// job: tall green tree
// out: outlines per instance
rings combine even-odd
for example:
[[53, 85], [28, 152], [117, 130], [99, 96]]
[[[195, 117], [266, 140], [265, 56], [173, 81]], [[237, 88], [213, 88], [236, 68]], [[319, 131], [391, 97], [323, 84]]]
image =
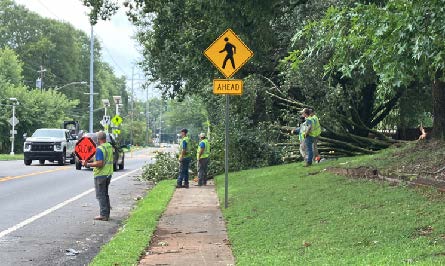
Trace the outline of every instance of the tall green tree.
[[[444, 1], [431, 1], [427, 2], [419, 1], [389, 0], [384, 6], [373, 4], [360, 4], [350, 7], [329, 9], [324, 19], [308, 25], [308, 34], [316, 32], [318, 36], [324, 36], [304, 51], [306, 55], [317, 53], [320, 47], [331, 47], [333, 55], [326, 67], [328, 71], [334, 72], [339, 71], [346, 77], [351, 77], [351, 73], [358, 72], [364, 73], [368, 68], [375, 72], [378, 78], [378, 94], [383, 95], [395, 95], [400, 91], [413, 86], [419, 90], [424, 86], [414, 86], [417, 84], [429, 84], [432, 96], [433, 136], [440, 139], [445, 139], [445, 87], [443, 74], [445, 65], [444, 48], [442, 40], [445, 33], [443, 27]], [[356, 53], [349, 53], [352, 49]]]

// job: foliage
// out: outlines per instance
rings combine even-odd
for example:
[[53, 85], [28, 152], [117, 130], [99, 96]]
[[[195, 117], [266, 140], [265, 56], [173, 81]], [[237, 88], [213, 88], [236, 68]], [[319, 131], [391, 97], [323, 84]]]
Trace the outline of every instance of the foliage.
[[[443, 197], [433, 192], [431, 198], [416, 191], [375, 182], [351, 180], [325, 172], [324, 167], [342, 165], [352, 158], [347, 158], [318, 165], [311, 168], [303, 168], [301, 163], [231, 173], [228, 191], [229, 208], [223, 210], [232, 250], [238, 265], [391, 265], [399, 265], [409, 263], [417, 263], [423, 265], [438, 265], [444, 263], [444, 257], [439, 255], [445, 247], [445, 240], [441, 237], [445, 223], [440, 212], [444, 208]], [[220, 203], [224, 201], [224, 176], [218, 176], [216, 182]], [[261, 235], [257, 232], [268, 232]], [[438, 200], [430, 199], [435, 196]]]
[[173, 194], [175, 185], [173, 181], [161, 181], [151, 190], [147, 194], [142, 201], [139, 202], [136, 208], [125, 222], [116, 235], [106, 245], [102, 247], [99, 253], [92, 261], [89, 265], [95, 266], [98, 265], [135, 265], [139, 262], [141, 254], [143, 253], [151, 239], [156, 228], [158, 221], [165, 210]]
[[[60, 128], [63, 120], [78, 120], [82, 129], [88, 128], [89, 122], [89, 96], [85, 94], [89, 87], [80, 83], [89, 79], [89, 37], [84, 32], [74, 29], [70, 24], [44, 18], [9, 0], [0, 0], [0, 93], [1, 97], [0, 108], [2, 112], [0, 116], [0, 151], [7, 151], [9, 144], [9, 133], [10, 127], [8, 121], [11, 115], [11, 108], [5, 105], [11, 104], [5, 99], [12, 97], [17, 98], [21, 104], [17, 107], [17, 116], [21, 122], [17, 125], [18, 133], [16, 137], [15, 150], [21, 151], [23, 140], [21, 136], [26, 132], [29, 136], [36, 129], [40, 127], [51, 127]], [[95, 61], [94, 66], [94, 90], [98, 97], [94, 97], [93, 130], [101, 129], [99, 122], [104, 114], [101, 99], [109, 99], [111, 103], [113, 94], [122, 96], [124, 106], [121, 110], [121, 115], [125, 116], [128, 112], [128, 98], [125, 77], [117, 78], [111, 67], [102, 61], [100, 56], [101, 46], [96, 40], [94, 54]], [[43, 91], [33, 89], [38, 75], [37, 70], [45, 69], [43, 76]], [[134, 132], [141, 132], [142, 124], [138, 123], [139, 128]]]
[[[64, 120], [71, 120], [66, 116], [65, 111], [70, 109], [78, 104], [78, 100], [70, 100], [64, 95], [58, 92], [51, 90], [42, 92], [39, 90], [33, 90], [29, 91], [26, 87], [16, 87], [7, 83], [3, 83], [0, 79], [0, 93], [5, 99], [12, 98], [16, 98], [20, 104], [16, 108], [16, 116], [20, 121], [15, 128], [17, 131], [15, 146], [15, 151], [21, 151], [23, 143], [21, 136], [25, 133], [29, 135], [33, 133], [35, 129], [47, 127], [50, 128], [60, 128]], [[3, 153], [10, 149], [9, 142], [9, 131], [11, 128], [8, 122], [12, 114], [11, 102], [4, 100], [0, 106], [0, 128], [1, 132], [0, 137], [1, 142], [0, 151]]]
[[14, 85], [19, 85], [23, 82], [22, 71], [23, 63], [19, 60], [17, 56], [12, 49], [7, 48], [1, 49], [0, 47], [0, 80], [8, 82]]
[[170, 153], [158, 152], [154, 159], [156, 163], [146, 164], [143, 168], [142, 178], [146, 180], [152, 180], [156, 182], [161, 180], [172, 179], [176, 179], [178, 174], [179, 168], [179, 163], [177, 158]]
[[438, 97], [432, 99], [432, 111], [435, 118], [434, 123], [435, 136], [445, 137], [445, 120], [443, 106], [445, 95], [442, 88], [435, 86], [442, 78], [445, 64], [444, 49], [441, 36], [445, 34], [443, 30], [443, 1], [433, 1], [426, 4], [420, 1], [390, 0], [384, 6], [373, 4], [359, 4], [349, 7], [332, 7], [328, 10], [324, 19], [308, 24], [305, 30], [305, 34], [296, 36], [305, 36], [312, 41], [304, 50], [302, 55], [307, 56], [317, 55], [319, 51], [329, 47], [332, 51], [332, 56], [329, 63], [325, 65], [326, 71], [332, 75], [339, 71], [343, 77], [352, 78], [355, 72], [364, 73], [371, 71], [377, 75], [377, 95], [393, 95], [417, 82], [429, 84]]

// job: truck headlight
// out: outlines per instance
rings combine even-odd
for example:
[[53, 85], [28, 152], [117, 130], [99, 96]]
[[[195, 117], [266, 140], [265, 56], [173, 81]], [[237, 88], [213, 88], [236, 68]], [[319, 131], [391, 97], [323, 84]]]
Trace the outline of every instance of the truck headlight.
[[27, 142], [25, 142], [24, 145], [24, 151], [28, 151], [31, 150], [31, 143]]
[[55, 146], [55, 150], [61, 150], [62, 148], [62, 146], [60, 142], [59, 143], [55, 143], [54, 148]]

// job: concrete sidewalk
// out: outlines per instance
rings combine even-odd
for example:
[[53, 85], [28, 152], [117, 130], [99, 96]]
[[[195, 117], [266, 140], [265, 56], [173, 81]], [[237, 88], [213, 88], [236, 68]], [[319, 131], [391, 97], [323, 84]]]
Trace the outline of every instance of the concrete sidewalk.
[[146, 255], [142, 258], [139, 265], [145, 266], [152, 265], [234, 265], [234, 259], [227, 236], [226, 229], [213, 183], [210, 181], [207, 186], [194, 186], [192, 181], [189, 189], [182, 188], [175, 191], [172, 199], [168, 206], [166, 211], [161, 218]]

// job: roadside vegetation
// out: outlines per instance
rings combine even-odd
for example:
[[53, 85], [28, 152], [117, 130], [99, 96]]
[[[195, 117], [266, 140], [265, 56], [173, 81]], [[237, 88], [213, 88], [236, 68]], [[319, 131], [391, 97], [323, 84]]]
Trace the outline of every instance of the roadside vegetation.
[[0, 161], [17, 160], [22, 160], [24, 159], [23, 154], [16, 154], [12, 155], [8, 154], [0, 154]]
[[[399, 265], [415, 263], [419, 265], [439, 265], [445, 263], [445, 221], [443, 211], [445, 207], [444, 196], [431, 189], [412, 189], [402, 185], [394, 186], [388, 183], [364, 179], [352, 179], [332, 174], [325, 170], [328, 167], [345, 167], [345, 165], [372, 165], [376, 162], [389, 162], [378, 166], [382, 168], [403, 163], [407, 166], [425, 156], [423, 151], [416, 153], [411, 149], [419, 144], [411, 143], [401, 148], [388, 149], [377, 155], [360, 156], [329, 161], [306, 168], [300, 163], [229, 173], [229, 208], [223, 210], [232, 249], [238, 265]], [[224, 175], [216, 178], [219, 198], [222, 206], [224, 199]]]
[[102, 247], [100, 252], [89, 265], [95, 266], [104, 265], [137, 265], [139, 260], [151, 238], [156, 228], [159, 219], [171, 198], [174, 191], [174, 181], [160, 181], [152, 190], [148, 191], [147, 195], [137, 206], [112, 240]]

